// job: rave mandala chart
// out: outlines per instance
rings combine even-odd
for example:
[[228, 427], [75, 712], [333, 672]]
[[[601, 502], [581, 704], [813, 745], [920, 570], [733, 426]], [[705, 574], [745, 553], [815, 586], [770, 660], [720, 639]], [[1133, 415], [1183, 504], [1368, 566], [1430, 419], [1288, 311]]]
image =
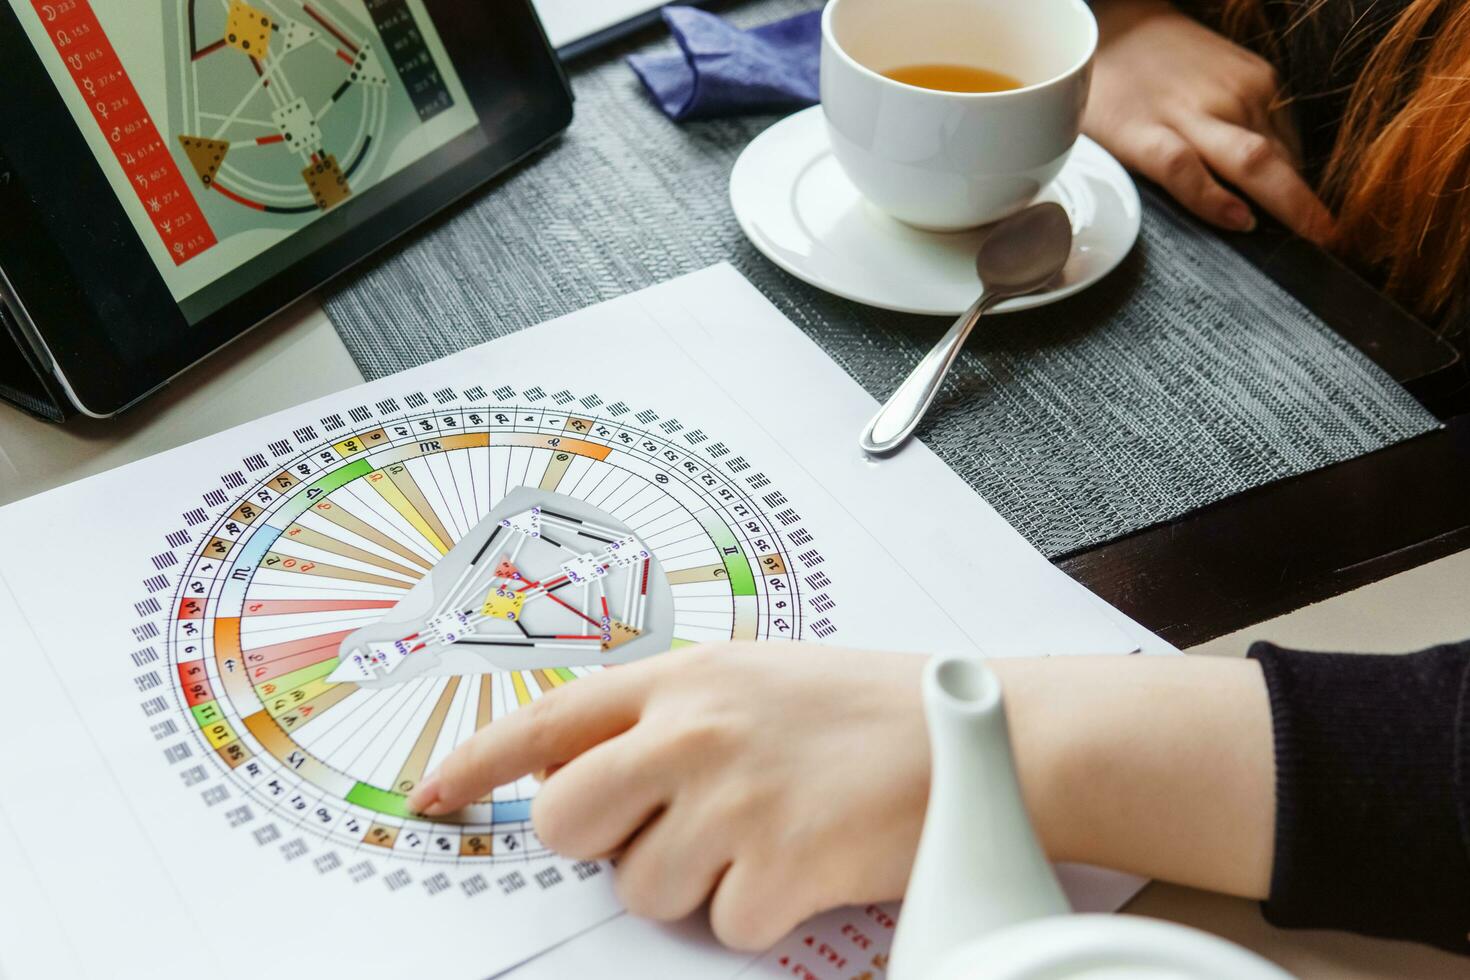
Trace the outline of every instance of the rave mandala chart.
[[376, 182], [386, 143], [450, 107], [454, 99], [406, 0], [250, 0], [172, 0], [170, 56], [183, 80], [173, 87], [174, 137], [202, 185], [233, 203], [241, 228], [254, 224], [247, 214], [304, 215], [326, 211], [352, 196], [355, 184]]
[[[747, 460], [696, 428], [592, 395], [474, 388], [409, 394], [333, 414], [258, 447], [188, 510], [153, 563], [134, 634], [142, 709], [166, 760], [205, 809], [289, 859], [400, 888], [417, 879], [433, 894], [457, 883], [466, 894], [527, 887], [526, 872], [542, 889], [564, 879], [528, 825], [535, 780], [524, 778], [450, 818], [429, 821], [408, 814], [405, 795], [452, 749], [484, 725], [581, 676], [667, 647], [722, 640], [825, 639], [836, 632], [822, 555], [791, 501]], [[394, 607], [409, 595], [429, 626], [402, 645], [405, 665], [364, 669], [358, 654], [402, 637]], [[578, 863], [570, 870], [582, 878], [598, 872], [597, 864]]]

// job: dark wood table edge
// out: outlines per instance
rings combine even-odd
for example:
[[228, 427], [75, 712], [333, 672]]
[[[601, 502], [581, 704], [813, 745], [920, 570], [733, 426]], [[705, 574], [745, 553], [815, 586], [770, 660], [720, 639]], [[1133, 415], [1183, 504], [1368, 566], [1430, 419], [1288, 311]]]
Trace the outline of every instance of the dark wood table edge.
[[[1446, 425], [1440, 430], [1354, 459], [1237, 494], [1174, 520], [1056, 560], [1058, 565], [1097, 594], [1177, 646], [1187, 648], [1407, 570], [1470, 547], [1470, 367], [1451, 344], [1331, 254], [1268, 223], [1253, 234], [1222, 234], [1223, 240], [1399, 382]], [[1141, 181], [1141, 193], [1154, 204], [1183, 212], [1156, 188]]]
[[1470, 548], [1470, 414], [1453, 419], [1438, 431], [1339, 464], [1247, 491], [1164, 524], [1058, 560], [1060, 568], [1105, 600], [1182, 649], [1187, 648], [1460, 551]]

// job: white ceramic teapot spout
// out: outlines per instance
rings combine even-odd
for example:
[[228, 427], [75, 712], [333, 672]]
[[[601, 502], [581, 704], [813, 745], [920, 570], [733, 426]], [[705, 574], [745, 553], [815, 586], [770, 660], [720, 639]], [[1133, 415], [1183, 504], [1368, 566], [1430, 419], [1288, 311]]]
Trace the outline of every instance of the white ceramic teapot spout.
[[923, 675], [923, 693], [931, 745], [931, 786], [926, 820], [891, 952], [889, 980], [927, 980], [958, 946], [983, 934], [1026, 920], [1069, 913], [1071, 908], [1032, 828], [1015, 769], [1001, 688], [993, 672], [979, 659], [948, 658], [931, 660]]
[[888, 980], [1061, 980], [1065, 978], [1179, 980], [1290, 980], [1287, 974], [1255, 955], [1196, 929], [1132, 916], [1074, 914], [1032, 828], [1016, 774], [1000, 683], [980, 659], [944, 658], [926, 665], [923, 693], [931, 742], [932, 776], [926, 821], [890, 955]]

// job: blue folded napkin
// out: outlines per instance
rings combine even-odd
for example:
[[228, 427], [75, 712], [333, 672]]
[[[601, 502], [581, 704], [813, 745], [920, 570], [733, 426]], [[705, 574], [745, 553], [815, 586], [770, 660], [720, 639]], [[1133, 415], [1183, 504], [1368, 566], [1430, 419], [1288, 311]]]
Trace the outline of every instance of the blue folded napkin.
[[666, 6], [661, 13], [680, 49], [677, 54], [634, 54], [627, 59], [664, 113], [676, 121], [802, 107], [819, 101], [818, 72], [820, 53], [820, 9], [745, 31], [735, 28], [721, 17], [687, 6]]

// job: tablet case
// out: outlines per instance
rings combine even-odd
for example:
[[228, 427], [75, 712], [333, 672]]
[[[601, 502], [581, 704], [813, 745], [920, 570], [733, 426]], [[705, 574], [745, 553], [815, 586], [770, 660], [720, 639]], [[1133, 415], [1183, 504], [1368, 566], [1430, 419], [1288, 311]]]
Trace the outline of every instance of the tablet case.
[[23, 337], [8, 308], [0, 302], [0, 320], [5, 328], [0, 331], [0, 396], [32, 414], [48, 421], [61, 422], [75, 414], [75, 409], [52, 375], [36, 357], [30, 345]]

